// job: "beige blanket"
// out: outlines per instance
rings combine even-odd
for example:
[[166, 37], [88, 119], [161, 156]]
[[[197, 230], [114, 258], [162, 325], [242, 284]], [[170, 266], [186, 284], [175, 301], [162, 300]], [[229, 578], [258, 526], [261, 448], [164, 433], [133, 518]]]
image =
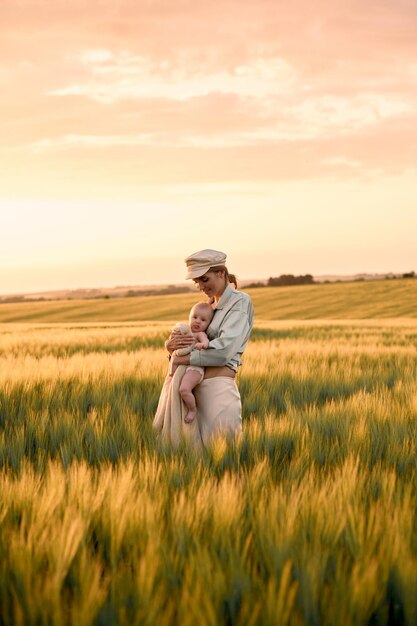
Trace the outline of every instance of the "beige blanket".
[[177, 368], [173, 376], [167, 374], [162, 389], [153, 423], [153, 428], [159, 435], [163, 442], [177, 449], [182, 442], [189, 444], [196, 450], [201, 450], [203, 446], [197, 419], [188, 424], [184, 420], [187, 410], [186, 406], [182, 400], [179, 392], [179, 388], [183, 374], [185, 373], [186, 366], [180, 364]]

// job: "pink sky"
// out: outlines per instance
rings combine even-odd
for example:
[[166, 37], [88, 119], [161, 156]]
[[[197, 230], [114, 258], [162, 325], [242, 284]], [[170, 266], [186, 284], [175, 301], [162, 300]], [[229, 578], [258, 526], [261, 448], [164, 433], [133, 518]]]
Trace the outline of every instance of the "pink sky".
[[[381, 213], [388, 230], [379, 229], [373, 257], [368, 251], [358, 259], [359, 249], [352, 234], [352, 245], [333, 267], [322, 260], [312, 272], [409, 269], [415, 265], [410, 226], [417, 226], [417, 5], [413, 1], [280, 2], [269, 0], [198, 2], [192, 1], [46, 1], [2, 0], [0, 7], [0, 201], [3, 213], [20, 201], [28, 210], [26, 220], [10, 224], [0, 235], [9, 246], [0, 260], [18, 270], [39, 265], [33, 288], [51, 287], [41, 268], [74, 262], [72, 279], [83, 282], [79, 267], [91, 251], [98, 269], [105, 255], [119, 259], [148, 255], [167, 257], [165, 239], [159, 250], [155, 230], [144, 232], [135, 244], [127, 241], [135, 223], [132, 212], [159, 214], [161, 223], [180, 212], [186, 222], [195, 222], [195, 230], [175, 237], [171, 253], [181, 259], [195, 247], [185, 247], [190, 235], [199, 247], [202, 221], [210, 242], [239, 254], [239, 243], [256, 234], [249, 246], [258, 275], [269, 275], [270, 261], [263, 267], [260, 253], [274, 253], [273, 241], [263, 242], [265, 228], [280, 230], [296, 214], [300, 224], [307, 218], [318, 227], [310, 231], [312, 244], [307, 269], [323, 226], [323, 210], [339, 212], [342, 218], [329, 229], [328, 238], [336, 248], [346, 234], [344, 224], [354, 198], [363, 212]], [[83, 224], [73, 224], [62, 241], [62, 226], [51, 232], [51, 201], [56, 211], [81, 212]], [[219, 224], [209, 219], [214, 207], [235, 216], [237, 242], [219, 237]], [[100, 226], [100, 202], [116, 221], [124, 214], [126, 228], [111, 251], [111, 228], [105, 233]], [[39, 255], [33, 242], [26, 245], [27, 255], [13, 256], [12, 240], [30, 241], [35, 228], [48, 254]], [[306, 236], [285, 241], [289, 259], [306, 250]], [[392, 223], [399, 220], [403, 224], [385, 258], [382, 243], [392, 232]], [[96, 228], [97, 238], [77, 238], [80, 227], [90, 232]], [[248, 217], [262, 213], [262, 230]], [[99, 268], [90, 280], [101, 281]], [[0, 292], [14, 286], [3, 282]], [[277, 273], [282, 266], [282, 257], [277, 258]]]

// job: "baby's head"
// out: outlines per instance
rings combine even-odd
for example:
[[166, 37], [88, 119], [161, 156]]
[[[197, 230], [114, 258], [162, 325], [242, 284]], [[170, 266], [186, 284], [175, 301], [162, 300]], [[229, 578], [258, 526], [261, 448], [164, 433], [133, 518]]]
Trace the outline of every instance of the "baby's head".
[[199, 302], [191, 309], [189, 317], [189, 324], [192, 332], [202, 332], [206, 330], [210, 323], [214, 314], [214, 310], [212, 308], [208, 303], [204, 302]]

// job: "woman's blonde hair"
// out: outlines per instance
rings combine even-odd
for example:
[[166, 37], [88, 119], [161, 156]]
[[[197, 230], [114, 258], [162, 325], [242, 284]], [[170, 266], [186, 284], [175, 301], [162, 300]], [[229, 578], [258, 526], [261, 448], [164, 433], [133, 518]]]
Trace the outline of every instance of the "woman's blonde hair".
[[216, 272], [219, 271], [223, 271], [225, 275], [226, 281], [234, 285], [237, 290], [237, 279], [235, 275], [230, 273], [229, 272], [226, 266], [222, 265], [218, 266], [215, 266], [210, 268], [208, 271]]

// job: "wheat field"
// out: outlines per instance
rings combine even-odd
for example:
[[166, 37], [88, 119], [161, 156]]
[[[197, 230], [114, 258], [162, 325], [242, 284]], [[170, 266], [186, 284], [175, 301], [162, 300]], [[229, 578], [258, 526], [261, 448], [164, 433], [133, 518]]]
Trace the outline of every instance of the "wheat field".
[[270, 320], [258, 318], [238, 380], [242, 396], [244, 437], [238, 444], [227, 446], [220, 438], [201, 458], [185, 447], [175, 454], [159, 445], [150, 428], [167, 365], [163, 345], [172, 323], [159, 320], [156, 300], [153, 321], [35, 322], [0, 324], [0, 624], [85, 625], [293, 625], [366, 626], [417, 623], [417, 320], [413, 318], [348, 320]]

